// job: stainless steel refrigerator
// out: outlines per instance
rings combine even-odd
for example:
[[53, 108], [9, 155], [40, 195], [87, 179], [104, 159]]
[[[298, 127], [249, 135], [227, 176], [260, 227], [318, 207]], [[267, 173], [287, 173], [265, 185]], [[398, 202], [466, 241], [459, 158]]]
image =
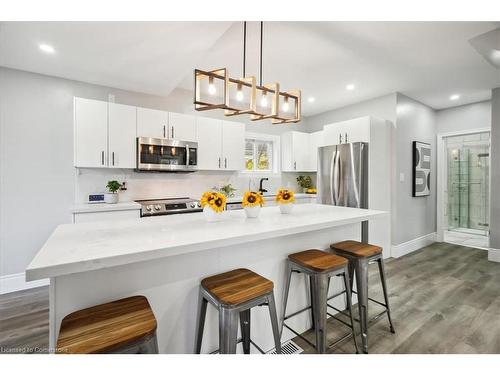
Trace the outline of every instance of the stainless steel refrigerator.
[[[324, 204], [360, 208], [368, 208], [368, 143], [358, 142], [344, 144], [320, 147], [318, 150], [318, 170], [317, 174], [318, 202]], [[362, 242], [368, 242], [368, 222], [362, 223]]]

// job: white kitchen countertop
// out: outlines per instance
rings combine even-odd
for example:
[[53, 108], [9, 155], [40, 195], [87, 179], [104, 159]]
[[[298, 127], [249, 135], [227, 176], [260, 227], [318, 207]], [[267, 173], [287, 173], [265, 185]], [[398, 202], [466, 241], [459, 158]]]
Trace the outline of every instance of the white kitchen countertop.
[[198, 213], [113, 221], [59, 225], [26, 269], [26, 277], [28, 281], [94, 270], [227, 246], [248, 242], [312, 231], [348, 224], [352, 224], [386, 215], [386, 212], [381, 211], [312, 204], [295, 205], [292, 214], [282, 215], [277, 207], [264, 207], [258, 219], [247, 219], [243, 210], [225, 212], [222, 222], [209, 223], [205, 219], [203, 213]]
[[77, 204], [71, 207], [71, 213], [85, 213], [104, 212], [111, 211], [134, 210], [141, 210], [141, 205], [133, 201], [129, 201], [127, 202], [119, 202], [115, 204], [103, 203], [93, 203], [91, 204], [87, 203]]

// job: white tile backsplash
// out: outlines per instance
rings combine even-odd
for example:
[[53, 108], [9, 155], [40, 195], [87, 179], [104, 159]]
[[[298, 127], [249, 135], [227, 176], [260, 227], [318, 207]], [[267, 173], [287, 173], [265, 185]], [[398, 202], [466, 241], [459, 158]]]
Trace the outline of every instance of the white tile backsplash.
[[[215, 186], [231, 183], [237, 189], [235, 196], [242, 195], [245, 190], [258, 190], [260, 177], [256, 176], [249, 177], [237, 172], [201, 171], [190, 173], [141, 173], [130, 170], [94, 169], [78, 169], [76, 175], [76, 190], [75, 203], [86, 203], [88, 193], [104, 192], [107, 181], [114, 180], [126, 183], [127, 191], [120, 191], [120, 201], [130, 201], [134, 200], [175, 197], [186, 197], [199, 198], [203, 192], [208, 190]], [[300, 191], [295, 179], [300, 173], [282, 173], [264, 182], [264, 186], [271, 194], [281, 187]]]

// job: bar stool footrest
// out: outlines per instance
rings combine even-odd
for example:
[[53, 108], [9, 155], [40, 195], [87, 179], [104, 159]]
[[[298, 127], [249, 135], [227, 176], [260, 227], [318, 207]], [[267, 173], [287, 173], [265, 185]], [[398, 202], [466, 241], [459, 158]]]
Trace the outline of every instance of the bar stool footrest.
[[[250, 339], [250, 343], [262, 354], [266, 354], [254, 341]], [[216, 349], [216, 350], [209, 353], [210, 354], [218, 354], [220, 351], [220, 349]], [[241, 338], [237, 340], [237, 344], [239, 344], [243, 342], [243, 339]]]

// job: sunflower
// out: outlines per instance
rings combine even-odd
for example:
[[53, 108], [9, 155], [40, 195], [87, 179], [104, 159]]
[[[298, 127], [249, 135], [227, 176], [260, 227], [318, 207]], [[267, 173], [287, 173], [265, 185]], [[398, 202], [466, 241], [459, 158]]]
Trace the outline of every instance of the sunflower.
[[285, 204], [294, 202], [295, 200], [293, 191], [285, 189], [280, 189], [278, 191], [275, 199], [277, 203]]
[[264, 204], [264, 200], [261, 194], [261, 193], [249, 191], [245, 191], [243, 199], [242, 202], [242, 206], [244, 207], [248, 207], [263, 206]]
[[223, 211], [226, 204], [226, 196], [218, 192], [210, 191], [211, 192], [207, 192], [203, 193], [202, 197], [200, 202], [203, 209], [207, 205], [211, 208], [216, 212], [220, 212], [219, 213]]

